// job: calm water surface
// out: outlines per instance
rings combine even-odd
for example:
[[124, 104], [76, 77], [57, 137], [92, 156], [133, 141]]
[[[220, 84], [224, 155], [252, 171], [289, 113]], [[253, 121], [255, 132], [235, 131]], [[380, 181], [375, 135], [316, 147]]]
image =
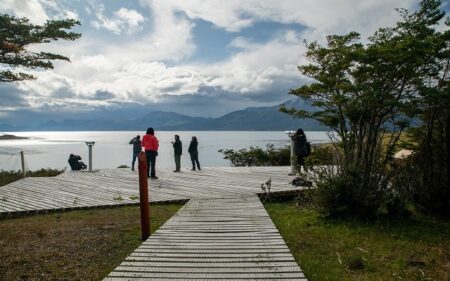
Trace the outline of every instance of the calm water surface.
[[[0, 170], [20, 170], [20, 161], [19, 150], [25, 151], [26, 165], [28, 169], [33, 170], [44, 168], [54, 168], [61, 169], [69, 166], [67, 162], [70, 152], [82, 156], [84, 162], [88, 163], [88, 149], [84, 141], [96, 141], [93, 150], [93, 168], [115, 168], [120, 165], [125, 164], [131, 167], [132, 146], [127, 143], [138, 134], [142, 136], [146, 132], [120, 131], [107, 132], [101, 131], [90, 131], [88, 132], [7, 132], [13, 135], [30, 137], [26, 140], [0, 140]], [[183, 144], [182, 167], [190, 167], [190, 161], [187, 149], [192, 136], [197, 136], [199, 143], [199, 161], [204, 167], [211, 166], [229, 166], [229, 160], [224, 160], [222, 154], [217, 151], [223, 148], [241, 149], [253, 146], [265, 147], [269, 143], [280, 146], [289, 144], [289, 139], [283, 131], [179, 131], [175, 132], [165, 131], [157, 131], [156, 135], [160, 142], [159, 155], [157, 159], [157, 167], [174, 167], [172, 142], [174, 134], [179, 134]], [[305, 132], [311, 143], [321, 143], [330, 141], [326, 132]]]

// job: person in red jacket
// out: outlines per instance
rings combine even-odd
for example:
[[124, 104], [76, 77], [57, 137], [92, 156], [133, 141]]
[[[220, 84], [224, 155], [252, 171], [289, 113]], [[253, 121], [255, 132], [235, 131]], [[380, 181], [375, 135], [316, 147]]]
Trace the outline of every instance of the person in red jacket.
[[159, 141], [154, 135], [154, 129], [150, 127], [150, 128], [147, 129], [146, 135], [143, 136], [141, 144], [145, 151], [147, 159], [147, 173], [149, 177], [153, 179], [157, 179], [155, 172], [155, 166], [156, 158], [158, 154]]

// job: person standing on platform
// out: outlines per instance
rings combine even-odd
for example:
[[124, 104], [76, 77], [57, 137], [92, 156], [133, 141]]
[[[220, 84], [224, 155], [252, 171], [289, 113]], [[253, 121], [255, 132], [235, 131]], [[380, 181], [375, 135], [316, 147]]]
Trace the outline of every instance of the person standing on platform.
[[154, 135], [154, 129], [150, 127], [150, 128], [147, 129], [146, 135], [143, 136], [142, 141], [142, 146], [145, 150], [147, 161], [147, 174], [150, 178], [155, 179], [159, 179], [156, 175], [155, 169], [156, 163], [155, 165], [157, 154], [158, 156], [159, 141]]
[[135, 170], [134, 168], [136, 159], [142, 148], [141, 147], [141, 143], [140, 136], [138, 135], [130, 141], [129, 144], [133, 144], [133, 151], [132, 166], [131, 170], [133, 171]]
[[182, 143], [180, 140], [180, 139], [179, 135], [175, 135], [174, 137], [175, 139], [176, 140], [171, 142], [173, 145], [175, 162], [176, 168], [173, 172], [180, 172], [180, 168], [181, 164], [180, 164], [182, 152]]
[[195, 171], [196, 169], [195, 163], [196, 165], [197, 163], [197, 169], [200, 170], [201, 170], [200, 165], [198, 158], [198, 142], [196, 137], [194, 136], [193, 136], [190, 144], [188, 150], [192, 163], [193, 166], [192, 171]]
[[294, 145], [294, 153], [297, 159], [297, 164], [301, 172], [301, 167], [303, 167], [303, 169], [306, 173], [305, 162], [305, 158], [310, 155], [309, 154], [309, 144], [307, 141], [307, 139], [303, 129], [299, 128], [296, 132], [293, 137]]

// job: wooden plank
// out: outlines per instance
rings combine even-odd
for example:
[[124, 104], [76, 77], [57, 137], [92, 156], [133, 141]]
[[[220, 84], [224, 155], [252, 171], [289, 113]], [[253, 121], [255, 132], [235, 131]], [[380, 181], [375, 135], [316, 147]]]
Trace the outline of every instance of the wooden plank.
[[255, 195], [241, 197], [218, 199], [192, 199], [174, 216], [160, 228], [117, 267], [105, 280], [115, 280], [115, 278], [150, 280], [162, 279], [207, 280], [306, 280], [303, 274], [261, 203]]

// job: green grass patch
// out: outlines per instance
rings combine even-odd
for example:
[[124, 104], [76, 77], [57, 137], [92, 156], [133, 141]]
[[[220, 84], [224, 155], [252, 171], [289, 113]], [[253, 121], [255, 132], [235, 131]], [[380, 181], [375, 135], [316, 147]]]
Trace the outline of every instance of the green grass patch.
[[381, 219], [377, 221], [364, 221], [322, 218], [314, 209], [296, 207], [293, 201], [282, 203], [268, 203], [266, 207], [271, 217], [309, 281], [334, 280], [338, 281], [347, 280], [450, 280], [450, 221], [415, 214], [412, 218], [405, 220], [395, 220]]
[[[140, 225], [140, 209], [134, 205], [109, 209], [99, 209], [83, 210], [26, 217], [12, 219], [0, 220], [0, 280], [100, 280], [108, 274], [142, 243]], [[168, 205], [151, 205], [151, 231], [154, 232], [180, 208], [181, 204], [172, 204]]]
[[[18, 180], [23, 178], [23, 173], [20, 171], [8, 171], [0, 170], [0, 186], [2, 186]], [[27, 171], [26, 174], [27, 177], [51, 177], [56, 176], [64, 172], [66, 170], [50, 169], [39, 169], [41, 170], [33, 171]]]

